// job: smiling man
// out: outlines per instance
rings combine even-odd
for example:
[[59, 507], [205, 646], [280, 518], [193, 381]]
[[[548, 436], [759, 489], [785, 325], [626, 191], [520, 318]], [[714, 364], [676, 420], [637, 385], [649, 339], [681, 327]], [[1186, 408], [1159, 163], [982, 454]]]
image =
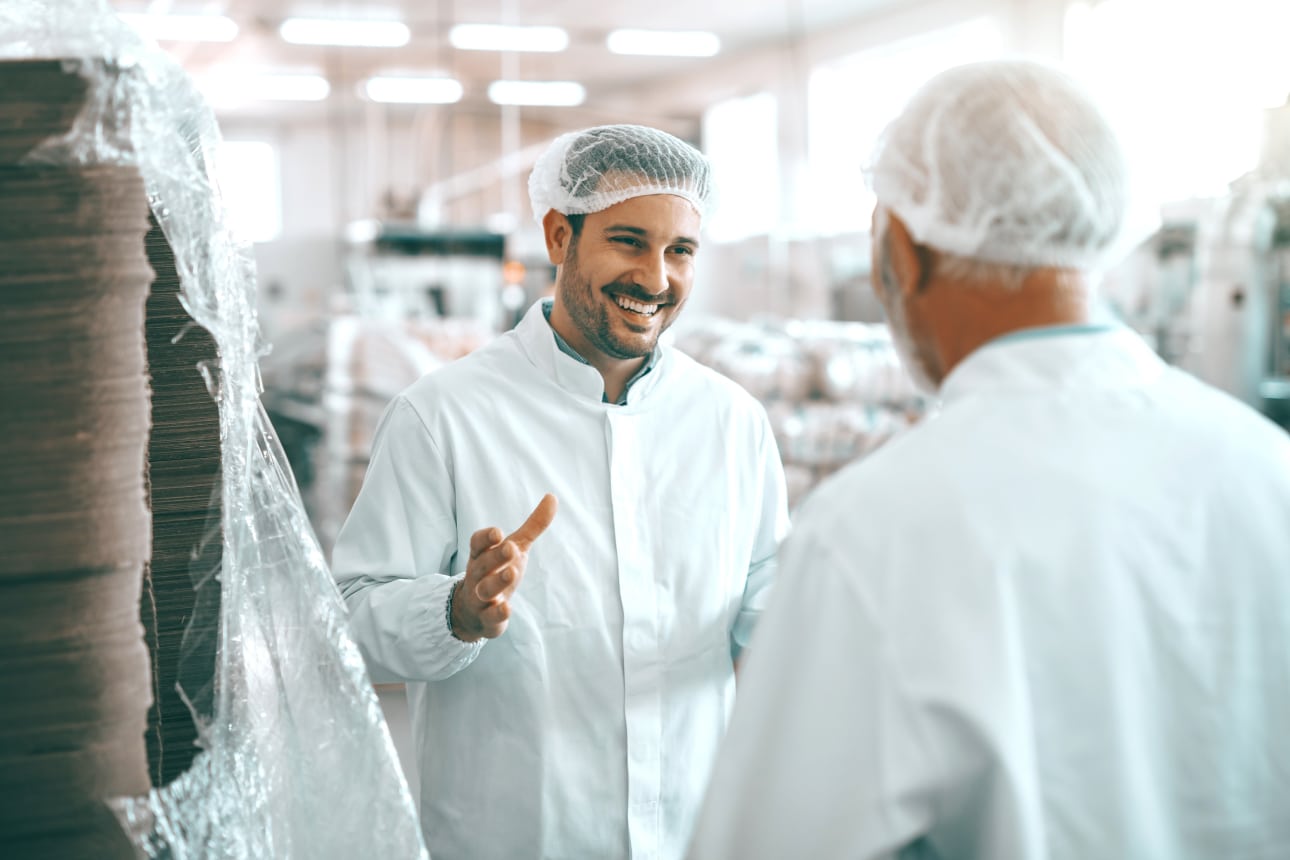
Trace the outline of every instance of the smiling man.
[[693, 204], [678, 195], [657, 194], [631, 198], [588, 216], [569, 216], [550, 208], [542, 222], [552, 262], [562, 267], [549, 317], [550, 325], [568, 348], [602, 373], [605, 399], [622, 403], [630, 380], [648, 370], [661, 333], [675, 320], [691, 289], [700, 217]]
[[764, 409], [738, 386], [659, 342], [691, 293], [702, 215], [711, 193], [709, 164], [695, 148], [658, 130], [627, 125], [594, 128], [559, 137], [535, 165], [529, 189], [557, 275], [554, 299], [535, 303], [517, 327], [468, 357], [424, 377], [395, 399], [382, 419], [364, 486], [334, 548], [333, 568], [350, 610], [353, 632], [376, 680], [407, 680], [419, 758], [422, 824], [433, 858], [679, 858], [735, 697], [733, 666], [768, 596], [776, 549], [788, 523], [781, 465]]

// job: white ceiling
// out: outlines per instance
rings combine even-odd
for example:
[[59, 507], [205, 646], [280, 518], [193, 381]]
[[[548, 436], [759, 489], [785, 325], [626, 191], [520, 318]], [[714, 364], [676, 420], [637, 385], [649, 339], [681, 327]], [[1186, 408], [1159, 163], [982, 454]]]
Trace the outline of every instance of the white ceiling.
[[[575, 80], [587, 87], [587, 108], [659, 78], [703, 73], [705, 64], [723, 61], [740, 54], [857, 19], [910, 0], [602, 0], [392, 0], [388, 2], [357, 2], [350, 0], [226, 0], [185, 5], [184, 0], [112, 0], [117, 11], [223, 12], [239, 25], [239, 36], [231, 43], [166, 44], [191, 74], [201, 74], [217, 66], [236, 65], [246, 69], [320, 71], [328, 77], [335, 92], [352, 92], [354, 83], [382, 71], [445, 73], [460, 79], [465, 87], [463, 107], [485, 103], [487, 83], [504, 76], [535, 80]], [[413, 31], [410, 43], [402, 48], [349, 48], [290, 45], [277, 35], [278, 23], [290, 16], [337, 17], [399, 17]], [[457, 50], [448, 45], [447, 32], [456, 23], [503, 23], [562, 26], [570, 33], [569, 49], [555, 54], [510, 54]], [[615, 56], [604, 46], [607, 32], [619, 27], [710, 30], [720, 37], [723, 51], [714, 59]]]

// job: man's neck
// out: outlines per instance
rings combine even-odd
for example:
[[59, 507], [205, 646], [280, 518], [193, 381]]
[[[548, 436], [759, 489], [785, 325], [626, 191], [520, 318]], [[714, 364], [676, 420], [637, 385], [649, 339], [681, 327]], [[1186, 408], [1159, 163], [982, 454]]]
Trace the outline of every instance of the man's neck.
[[581, 333], [557, 300], [551, 308], [548, 321], [554, 331], [589, 365], [596, 369], [603, 378], [605, 399], [611, 403], [618, 403], [629, 382], [648, 360], [649, 356], [629, 359], [615, 359], [594, 348]]
[[1031, 272], [1020, 287], [971, 284], [955, 284], [939, 291], [937, 306], [929, 312], [943, 376], [948, 375], [963, 359], [988, 342], [1012, 332], [1033, 328], [1088, 324], [1091, 319], [1091, 291], [1086, 280], [1080, 275], [1060, 270], [1046, 269]]

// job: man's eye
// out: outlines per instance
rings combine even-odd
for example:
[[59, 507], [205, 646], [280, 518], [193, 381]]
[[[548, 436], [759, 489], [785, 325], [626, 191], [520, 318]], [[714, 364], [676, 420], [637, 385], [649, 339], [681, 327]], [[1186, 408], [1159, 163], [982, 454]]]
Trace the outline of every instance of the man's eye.
[[695, 248], [688, 246], [677, 246], [673, 248], [674, 253], [691, 256], [695, 254]]
[[634, 237], [626, 236], [620, 236], [616, 237], [612, 237], [611, 241], [627, 245], [631, 247], [640, 247], [641, 244], [639, 240]]

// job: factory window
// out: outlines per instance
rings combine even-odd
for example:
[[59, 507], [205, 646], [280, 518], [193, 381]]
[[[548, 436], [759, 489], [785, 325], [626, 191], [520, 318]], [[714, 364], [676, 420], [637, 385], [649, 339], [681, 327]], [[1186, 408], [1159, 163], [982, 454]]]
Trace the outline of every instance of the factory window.
[[733, 241], [751, 236], [767, 234], [778, 225], [780, 185], [779, 172], [777, 102], [771, 93], [760, 94], [718, 102], [705, 112], [703, 122], [703, 139], [704, 149], [712, 164], [718, 194], [715, 207], [707, 225], [708, 235], [715, 241]]
[[281, 191], [277, 153], [271, 144], [261, 141], [226, 141], [221, 148], [218, 163], [218, 178], [231, 229], [239, 237], [250, 242], [266, 242], [279, 237], [282, 227]]
[[1068, 11], [1064, 32], [1066, 61], [1103, 103], [1110, 117], [1121, 132], [1143, 194], [1158, 203], [1224, 194], [1229, 183], [1255, 167], [1259, 160], [1265, 109], [1284, 104], [1290, 91], [1290, 68], [1283, 43], [1290, 28], [1290, 3], [1261, 0], [1226, 0], [1222, 3], [1180, 2], [1176, 0], [1102, 0], [1096, 4], [1077, 2]]
[[919, 86], [944, 69], [960, 64], [996, 57], [1003, 52], [1004, 38], [994, 18], [979, 18], [865, 51], [814, 68], [808, 83], [808, 172], [811, 189], [809, 210], [813, 232], [825, 235], [868, 230], [874, 201], [864, 182], [863, 173], [879, 134]]

